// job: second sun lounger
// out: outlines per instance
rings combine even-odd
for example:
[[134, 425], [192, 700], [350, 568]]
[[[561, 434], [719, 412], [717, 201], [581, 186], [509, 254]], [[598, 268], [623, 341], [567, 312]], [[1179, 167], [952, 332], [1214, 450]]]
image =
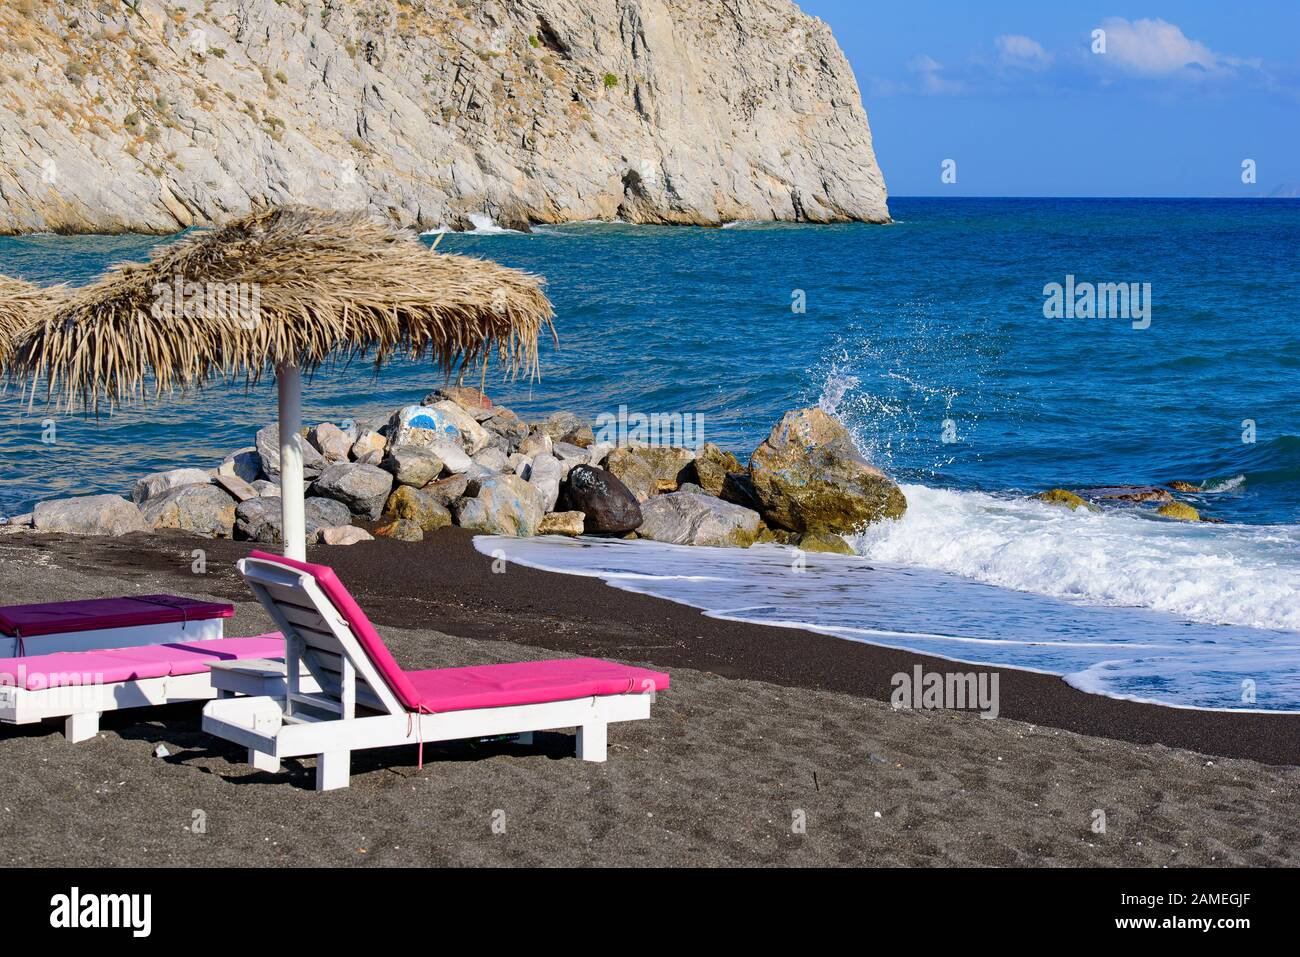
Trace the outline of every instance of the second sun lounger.
[[[238, 564], [244, 578], [285, 635], [287, 683], [283, 698], [263, 696], [212, 701], [204, 707], [203, 730], [249, 748], [249, 762], [263, 770], [277, 771], [282, 758], [315, 755], [317, 790], [347, 787], [350, 775], [350, 755], [353, 750], [501, 735], [528, 735], [537, 730], [577, 727], [577, 756], [587, 761], [605, 761], [608, 723], [649, 718], [653, 694], [670, 686], [667, 674], [596, 659], [585, 658], [405, 672], [397, 664], [375, 629], [330, 568], [257, 552]], [[304, 666], [317, 686], [308, 692], [298, 677]]]
[[72, 743], [86, 740], [97, 734], [99, 718], [106, 711], [212, 698], [216, 695], [209, 672], [213, 662], [276, 657], [283, 654], [284, 643], [277, 633], [253, 637], [220, 639], [18, 657], [0, 660], [0, 723], [28, 724], [55, 717], [65, 718], [65, 734]]

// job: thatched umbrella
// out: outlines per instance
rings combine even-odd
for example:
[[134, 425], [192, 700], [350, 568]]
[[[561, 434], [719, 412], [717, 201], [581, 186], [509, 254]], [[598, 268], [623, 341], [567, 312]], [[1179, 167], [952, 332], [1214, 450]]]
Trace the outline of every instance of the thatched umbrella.
[[4, 366], [18, 340], [43, 320], [45, 310], [53, 307], [63, 299], [66, 293], [66, 287], [58, 286], [43, 288], [21, 279], [0, 274], [0, 367]]
[[47, 400], [87, 411], [199, 387], [214, 379], [255, 381], [272, 369], [278, 381], [284, 552], [302, 558], [305, 538], [301, 420], [301, 379], [328, 361], [346, 361], [372, 353], [377, 370], [391, 356], [429, 357], [449, 375], [454, 366], [486, 362], [493, 350], [511, 373], [538, 374], [538, 335], [551, 327], [552, 309], [538, 277], [475, 258], [433, 253], [413, 236], [362, 213], [325, 212], [296, 206], [256, 212], [229, 224], [156, 249], [148, 262], [118, 265], [91, 285], [78, 289], [17, 347], [10, 372], [35, 389], [44, 378]]

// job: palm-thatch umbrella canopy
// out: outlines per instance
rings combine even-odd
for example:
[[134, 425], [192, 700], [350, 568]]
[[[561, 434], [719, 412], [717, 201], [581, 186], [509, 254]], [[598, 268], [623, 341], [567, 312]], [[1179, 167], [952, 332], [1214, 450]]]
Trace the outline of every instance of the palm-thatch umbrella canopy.
[[42, 321], [45, 315], [44, 310], [52, 308], [61, 302], [66, 292], [66, 287], [60, 286], [44, 288], [18, 278], [0, 275], [0, 368], [5, 364], [19, 339]]
[[359, 212], [327, 212], [301, 207], [282, 207], [253, 213], [227, 225], [156, 249], [148, 262], [118, 265], [97, 281], [76, 291], [17, 345], [9, 372], [35, 390], [43, 379], [48, 401], [88, 411], [200, 387], [213, 379], [254, 381], [274, 369], [279, 389], [283, 531], [286, 555], [304, 557], [304, 537], [300, 377], [329, 361], [344, 361], [373, 353], [376, 369], [393, 355], [430, 358], [445, 371], [486, 360], [494, 350], [510, 373], [538, 374], [538, 335], [552, 330], [552, 307], [542, 291], [543, 279], [484, 260], [432, 252], [412, 235]]

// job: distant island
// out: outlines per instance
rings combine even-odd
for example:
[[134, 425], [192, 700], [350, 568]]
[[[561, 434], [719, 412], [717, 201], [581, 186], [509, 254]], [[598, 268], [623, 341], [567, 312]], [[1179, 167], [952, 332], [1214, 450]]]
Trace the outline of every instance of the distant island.
[[828, 26], [785, 0], [645, 0], [637, 4], [508, 0], [472, 5], [433, 0], [282, 0], [62, 3], [17, 0], [0, 7], [6, 53], [0, 85], [0, 234], [166, 232], [224, 220], [258, 206], [298, 202], [329, 208], [372, 208], [404, 227], [464, 229], [488, 220], [505, 227], [599, 219], [646, 223], [718, 225], [735, 220], [888, 222], [886, 191], [856, 79]]

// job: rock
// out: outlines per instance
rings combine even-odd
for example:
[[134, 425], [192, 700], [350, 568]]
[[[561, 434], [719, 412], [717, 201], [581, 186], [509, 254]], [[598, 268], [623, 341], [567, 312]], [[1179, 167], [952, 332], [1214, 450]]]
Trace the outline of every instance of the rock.
[[471, 412], [485, 409], [490, 410], [494, 407], [491, 399], [484, 393], [475, 388], [460, 386], [445, 386], [434, 390], [422, 400], [422, 405], [430, 406], [444, 400], [450, 401]]
[[790, 532], [785, 530], [765, 528], [760, 533], [755, 544], [768, 544], [791, 545], [796, 544], [800, 536], [796, 533]]
[[1088, 499], [1136, 502], [1169, 502], [1173, 500], [1173, 495], [1169, 490], [1152, 486], [1128, 485], [1100, 487], [1082, 490], [1080, 494]]
[[413, 521], [404, 519], [397, 520], [375, 527], [375, 536], [408, 542], [418, 542], [423, 540], [424, 533], [419, 524]]
[[154, 529], [177, 529], [210, 538], [232, 538], [235, 521], [236, 502], [224, 489], [213, 485], [192, 484], [179, 487], [148, 499], [141, 508], [144, 519]]
[[619, 535], [634, 531], [642, 524], [643, 514], [635, 496], [616, 476], [606, 470], [587, 465], [579, 465], [572, 468], [563, 485], [562, 498], [565, 509], [582, 511], [586, 518], [585, 529], [588, 533]]
[[611, 443], [605, 442], [597, 442], [587, 448], [588, 457], [587, 464], [599, 467], [603, 467], [608, 456], [617, 446]]
[[710, 495], [721, 496], [724, 483], [728, 474], [744, 472], [744, 467], [734, 455], [721, 449], [715, 444], [705, 442], [698, 451], [693, 462], [694, 480]]
[[1065, 489], [1056, 488], [1036, 494], [1034, 498], [1045, 503], [1064, 506], [1072, 510], [1083, 508], [1096, 511], [1096, 507], [1091, 505], [1078, 495]]
[[360, 461], [372, 453], [381, 453], [387, 448], [387, 438], [380, 432], [373, 429], [363, 428], [359, 433], [350, 450], [350, 457], [356, 461]]
[[754, 490], [752, 479], [746, 471], [739, 473], [730, 473], [725, 476], [719, 497], [726, 501], [761, 512], [762, 507]]
[[[282, 520], [282, 502], [280, 497], [264, 496], [239, 503], [235, 510], [234, 539], [249, 540], [265, 544], [279, 544], [283, 543]], [[315, 541], [321, 529], [348, 525], [352, 517], [351, 511], [342, 503], [332, 499], [317, 497], [308, 497], [304, 503], [305, 540], [309, 542]]]
[[160, 743], [153, 749], [153, 755], [157, 758], [165, 758], [170, 756], [170, 751], [164, 744]]
[[537, 531], [537, 535], [559, 535], [573, 537], [581, 536], [584, 532], [585, 518], [584, 512], [579, 511], [565, 511], [563, 512], [552, 512], [545, 515], [539, 525]]
[[529, 433], [528, 426], [507, 410], [497, 408], [495, 415], [483, 421], [483, 425], [496, 440], [493, 444], [499, 447], [508, 454], [514, 453], [526, 439]]
[[357, 464], [371, 465], [381, 467], [386, 453], [382, 450], [372, 450], [359, 457], [355, 460]]
[[233, 537], [240, 540], [254, 541], [265, 544], [278, 544], [282, 542], [281, 509], [281, 499], [277, 497], [260, 497], [243, 502], [236, 506]]
[[595, 439], [590, 422], [570, 412], [557, 412], [539, 425], [539, 431], [550, 437], [553, 443], [565, 442], [585, 449], [594, 443]]
[[35, 530], [41, 532], [93, 535], [115, 536], [136, 532], [150, 532], [150, 527], [136, 505], [119, 496], [104, 494], [39, 502], [34, 508], [32, 523]]
[[132, 501], [138, 506], [142, 505], [150, 498], [161, 495], [173, 489], [188, 485], [208, 485], [212, 477], [206, 470], [195, 468], [179, 468], [150, 475], [137, 481], [132, 489]]
[[642, 503], [656, 494], [675, 491], [683, 477], [683, 473], [694, 458], [694, 453], [689, 449], [669, 446], [655, 447], [634, 446], [616, 448], [607, 455], [607, 470], [625, 484]]
[[[228, 220], [257, 206], [288, 199], [328, 208], [365, 209], [405, 227], [467, 226], [490, 215], [502, 226], [526, 228], [529, 222], [601, 220], [718, 226], [730, 220], [888, 221], [886, 193], [855, 75], [827, 25], [786, 0], [739, 4], [723, 0], [586, 4], [559, 0], [516, 2], [212, 2], [206, 53], [187, 42], [196, 16], [181, 22], [163, 11], [197, 5], [125, 2], [59, 3], [10, 0], [0, 5], [7, 40], [25, 47], [5, 54], [11, 70], [0, 109], [1, 232], [164, 233]], [[138, 102], [140, 76], [147, 71], [159, 104]], [[46, 189], [44, 156], [58, 172], [58, 191]], [[93, 105], [94, 116], [115, 118], [90, 132], [84, 125]]]
[[397, 484], [421, 488], [433, 481], [442, 473], [444, 463], [431, 449], [411, 446], [399, 446], [388, 451], [381, 463], [382, 468], [392, 474]]
[[338, 545], [342, 546], [354, 544], [358, 542], [374, 540], [374, 536], [365, 530], [355, 526], [347, 525], [346, 526], [326, 527], [318, 530], [317, 539], [319, 543], [327, 545]]
[[506, 471], [508, 458], [505, 452], [498, 448], [488, 447], [472, 457], [475, 463], [494, 472]]
[[758, 513], [707, 495], [676, 492], [656, 496], [641, 504], [643, 520], [637, 531], [638, 537], [671, 544], [747, 548], [759, 537], [761, 522]]
[[248, 483], [252, 483], [263, 477], [261, 458], [255, 446], [250, 446], [236, 451], [227, 456], [218, 468], [218, 474], [235, 476]]
[[432, 442], [425, 447], [426, 451], [437, 455], [443, 462], [444, 471], [449, 474], [467, 473], [474, 469], [476, 464], [473, 459], [456, 444], [439, 440]]
[[899, 518], [906, 509], [906, 500], [897, 485], [859, 455], [845, 426], [817, 407], [788, 412], [754, 453], [749, 464], [750, 479], [765, 521], [771, 526], [799, 532], [820, 531], [847, 533], [883, 518]]
[[554, 442], [551, 455], [560, 461], [562, 474], [566, 476], [571, 468], [579, 464], [591, 464], [588, 450], [568, 442]]
[[390, 523], [399, 520], [406, 520], [414, 522], [426, 533], [452, 524], [451, 512], [431, 495], [413, 487], [403, 485], [394, 490], [388, 499], [381, 517], [383, 521]]
[[544, 513], [535, 490], [520, 478], [512, 475], [498, 475], [483, 481], [476, 497], [459, 499], [453, 507], [458, 525], [492, 534], [523, 537], [535, 535]]
[[466, 495], [472, 497], [477, 496], [483, 482], [498, 475], [499, 473], [473, 462], [470, 469], [464, 474], [466, 479]]
[[1186, 503], [1179, 501], [1173, 501], [1163, 505], [1156, 510], [1158, 515], [1181, 521], [1200, 521], [1201, 517], [1197, 509]]
[[[259, 430], [256, 437], [256, 449], [261, 461], [262, 471], [267, 477], [278, 481], [280, 477], [280, 441], [278, 424], [271, 424]], [[309, 441], [303, 440], [302, 447], [304, 476], [307, 481], [318, 477], [327, 464], [320, 452]]]
[[526, 479], [527, 473], [531, 466], [531, 459], [519, 453], [512, 453], [507, 460], [507, 470], [512, 472]]
[[345, 462], [349, 460], [350, 453], [356, 437], [350, 435], [332, 423], [321, 423], [308, 432], [308, 440], [328, 462]]
[[393, 486], [393, 475], [374, 465], [355, 463], [336, 463], [328, 466], [311, 486], [311, 494], [337, 500], [348, 506], [352, 514], [372, 520], [378, 520]]
[[540, 453], [551, 454], [553, 450], [553, 440], [543, 432], [535, 431], [530, 434], [519, 444], [517, 451], [531, 459]]
[[1189, 482], [1181, 480], [1175, 480], [1167, 483], [1169, 488], [1176, 492], [1191, 493], [1196, 493], [1201, 491], [1201, 487]]
[[446, 478], [429, 483], [422, 490], [442, 506], [448, 507], [456, 500], [466, 494], [469, 479], [465, 473], [452, 474]]
[[842, 536], [828, 532], [810, 532], [799, 536], [792, 544], [796, 545], [800, 550], [806, 552], [829, 553], [847, 555], [855, 555], [853, 549]]
[[214, 483], [228, 493], [239, 503], [259, 496], [259, 490], [248, 482], [234, 474], [219, 474], [214, 479]]
[[430, 406], [408, 406], [394, 413], [389, 424], [389, 448], [412, 445], [423, 448], [435, 443], [448, 443], [457, 446], [470, 455], [480, 451], [490, 443], [488, 433], [462, 408], [453, 402], [444, 400]]
[[251, 487], [258, 491], [259, 496], [266, 497], [280, 497], [280, 486], [273, 482], [266, 480], [258, 480], [251, 483]]
[[535, 489], [544, 512], [554, 511], [565, 472], [559, 459], [551, 455], [540, 454], [533, 460], [529, 473], [528, 482]]

